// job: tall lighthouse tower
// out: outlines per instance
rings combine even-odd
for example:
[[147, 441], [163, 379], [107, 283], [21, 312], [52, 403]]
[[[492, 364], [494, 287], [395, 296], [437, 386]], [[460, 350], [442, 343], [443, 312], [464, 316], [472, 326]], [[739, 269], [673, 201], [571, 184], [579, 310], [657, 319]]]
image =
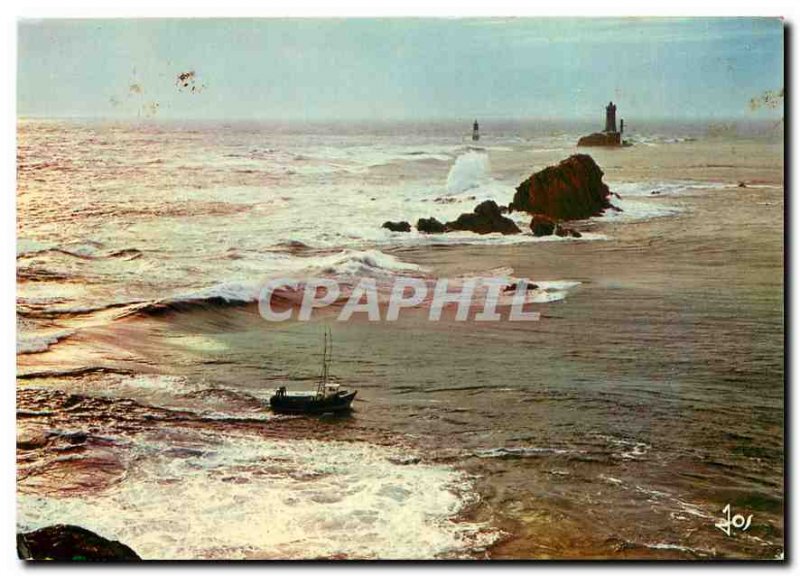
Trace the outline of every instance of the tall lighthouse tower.
[[612, 103], [614, 102], [610, 102], [606, 108], [606, 119], [605, 132], [610, 132], [614, 133], [617, 132], [616, 125], [616, 111], [617, 107]]
[[606, 113], [605, 126], [602, 132], [596, 132], [586, 136], [581, 137], [578, 141], [578, 146], [605, 146], [614, 147], [631, 145], [622, 140], [622, 135], [624, 127], [624, 120], [620, 119], [619, 132], [617, 129], [617, 121], [616, 117], [617, 107], [612, 101], [605, 107]]

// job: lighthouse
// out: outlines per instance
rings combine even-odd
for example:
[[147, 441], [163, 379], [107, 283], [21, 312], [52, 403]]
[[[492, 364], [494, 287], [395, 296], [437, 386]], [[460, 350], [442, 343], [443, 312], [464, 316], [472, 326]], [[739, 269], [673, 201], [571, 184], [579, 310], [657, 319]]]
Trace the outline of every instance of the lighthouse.
[[605, 146], [614, 147], [631, 145], [622, 140], [622, 135], [624, 128], [624, 120], [620, 118], [619, 129], [617, 131], [617, 119], [616, 117], [617, 107], [611, 100], [605, 108], [605, 126], [602, 132], [596, 132], [586, 136], [581, 137], [578, 141], [578, 146]]
[[472, 136], [472, 140], [474, 141], [478, 141], [480, 137], [479, 130], [479, 125], [477, 120], [475, 120], [473, 125]]
[[612, 103], [614, 102], [610, 102], [606, 108], [606, 119], [605, 132], [615, 133], [617, 132], [616, 125], [616, 111], [617, 107]]

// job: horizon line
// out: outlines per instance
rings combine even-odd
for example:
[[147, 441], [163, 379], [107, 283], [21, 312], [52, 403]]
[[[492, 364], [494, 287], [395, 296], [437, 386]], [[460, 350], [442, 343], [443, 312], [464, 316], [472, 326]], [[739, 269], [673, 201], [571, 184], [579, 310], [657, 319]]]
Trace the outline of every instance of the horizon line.
[[[214, 117], [192, 116], [150, 116], [146, 117], [132, 116], [44, 115], [40, 114], [16, 114], [16, 120], [63, 120], [145, 122], [167, 122], [184, 121], [207, 122], [264, 122], [294, 124], [303, 123], [307, 124], [328, 123], [354, 124], [369, 123], [409, 123], [478, 121], [483, 122], [539, 122], [550, 123], [568, 121], [593, 122], [598, 121], [598, 116], [494, 116], [483, 115], [409, 117], [405, 116], [370, 117], [319, 117], [305, 118], [301, 117], [245, 116]], [[784, 114], [776, 110], [774, 114], [760, 114], [756, 116], [644, 116], [623, 117], [626, 121], [653, 122], [772, 122], [784, 119]]]

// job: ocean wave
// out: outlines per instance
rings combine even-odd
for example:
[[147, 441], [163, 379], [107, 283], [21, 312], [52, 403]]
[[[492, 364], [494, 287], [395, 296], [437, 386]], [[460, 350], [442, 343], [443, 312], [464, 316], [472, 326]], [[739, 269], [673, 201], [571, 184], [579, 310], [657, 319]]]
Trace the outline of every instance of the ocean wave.
[[[91, 399], [100, 399], [113, 402], [135, 402], [138, 406], [166, 411], [203, 420], [257, 421], [262, 422], [283, 418], [269, 411], [269, 399], [274, 389], [260, 388], [246, 391], [187, 377], [167, 374], [144, 374], [104, 367], [84, 367], [69, 370], [33, 372], [20, 375], [19, 379], [54, 378], [71, 378], [67, 390], [69, 394]], [[98, 376], [90, 379], [75, 379], [92, 374]]]
[[63, 246], [26, 239], [18, 239], [17, 246], [17, 258], [39, 256], [50, 253], [63, 255], [84, 260], [91, 260], [99, 258], [115, 258], [127, 260], [135, 259], [142, 256], [141, 251], [135, 248], [125, 248], [102, 252], [102, 243], [91, 242], [68, 244]]
[[716, 552], [713, 550], [707, 550], [689, 547], [684, 545], [664, 542], [658, 542], [652, 543], [643, 544], [644, 547], [656, 550], [660, 550], [681, 552], [699, 558], [706, 558], [715, 556]]
[[673, 181], [651, 181], [629, 182], [619, 182], [609, 183], [609, 188], [615, 193], [625, 198], [630, 196], [639, 197], [666, 196], [676, 195], [688, 192], [700, 190], [719, 189], [734, 188], [735, 184], [720, 182], [708, 182], [684, 180], [677, 180]]
[[37, 250], [23, 250], [22, 254], [18, 251], [18, 258], [33, 256], [37, 256], [48, 253], [59, 254], [81, 259], [89, 260], [94, 258], [94, 250], [89, 247], [77, 247], [73, 250], [52, 246], [54, 247], [48, 247]]
[[[244, 391], [181, 376], [158, 374], [136, 374], [114, 376], [104, 382], [102, 390], [98, 390], [96, 385], [89, 385], [79, 390], [87, 395], [130, 400], [150, 407], [173, 411], [189, 412], [205, 419], [224, 420], [252, 420], [267, 421], [277, 417], [269, 411], [269, 397], [273, 391], [264, 389]], [[74, 384], [72, 390], [78, 389]]]
[[662, 144], [674, 144], [697, 141], [697, 138], [692, 136], [671, 136], [656, 134], [652, 134], [646, 135], [633, 133], [625, 137], [633, 143], [650, 146], [656, 146]]
[[563, 300], [567, 297], [570, 291], [582, 283], [578, 281], [560, 280], [556, 281], [540, 281], [532, 282], [538, 286], [538, 293], [534, 293], [528, 300], [532, 303], [548, 303]]
[[129, 375], [134, 373], [131, 370], [109, 366], [82, 366], [73, 368], [46, 370], [34, 370], [26, 372], [17, 372], [16, 379], [62, 378], [63, 377], [78, 377], [90, 374], [110, 374]]
[[490, 171], [489, 158], [487, 154], [475, 151], [471, 151], [457, 157], [448, 174], [446, 187], [449, 193], [455, 194], [479, 187], [488, 180]]
[[643, 459], [652, 448], [652, 446], [642, 441], [626, 438], [622, 438], [605, 435], [600, 435], [597, 437], [611, 445], [612, 452], [614, 457], [623, 460], [636, 460]]
[[327, 167], [334, 171], [363, 172], [369, 169], [399, 162], [437, 161], [442, 162], [449, 161], [462, 147], [448, 144], [438, 145], [432, 144], [421, 148], [418, 144], [406, 145], [399, 144], [379, 146], [353, 146], [317, 147], [307, 151], [300, 156], [303, 161], [315, 163], [319, 170], [323, 170]]
[[33, 254], [53, 248], [54, 245], [30, 239], [21, 238], [17, 238], [16, 251], [17, 257]]
[[685, 210], [676, 206], [671, 206], [655, 203], [651, 203], [644, 200], [639, 201], [629, 200], [624, 197], [614, 201], [614, 204], [619, 207], [621, 211], [608, 210], [601, 216], [594, 217], [590, 220], [597, 222], [627, 222], [648, 220], [656, 218], [660, 218], [677, 215]]
[[307, 270], [317, 270], [323, 273], [339, 277], [367, 276], [372, 277], [393, 275], [397, 273], [409, 273], [423, 271], [421, 267], [415, 264], [404, 262], [396, 257], [377, 250], [345, 250], [339, 253], [331, 255], [305, 259], [307, 264]]
[[18, 332], [16, 345], [17, 355], [24, 354], [31, 354], [45, 352], [53, 345], [62, 340], [67, 338], [75, 333], [73, 330], [61, 330], [47, 333], [19, 334]]
[[[394, 279], [399, 276], [414, 277], [424, 281], [428, 290], [428, 297], [423, 303], [428, 301], [433, 293], [437, 278], [430, 275], [429, 270], [416, 264], [405, 262], [391, 255], [374, 250], [362, 251], [345, 250], [335, 254], [304, 258], [304, 266], [275, 278], [293, 279], [298, 282], [298, 287], [272, 291], [272, 305], [282, 302], [290, 306], [299, 305], [304, 293], [303, 284], [307, 279], [325, 277], [338, 281], [340, 286], [340, 301], [345, 300], [361, 278], [375, 278], [379, 301], [385, 303], [391, 293]], [[223, 283], [130, 308], [125, 315], [156, 315], [200, 309], [246, 305], [258, 302], [267, 279], [258, 281]], [[526, 293], [525, 304], [543, 304], [562, 300], [582, 282], [571, 280], [530, 281], [537, 286]], [[509, 285], [521, 280], [512, 275], [513, 269], [504, 268], [487, 271], [478, 271], [450, 280], [450, 288], [456, 290], [462, 281], [471, 278], [501, 278]], [[511, 305], [514, 293], [508, 292], [501, 295], [498, 305]], [[476, 288], [473, 297], [482, 304], [486, 287], [481, 284]]]
[[307, 440], [283, 440], [197, 432], [183, 431], [172, 440], [142, 436], [134, 441], [127, 475], [110, 491], [53, 498], [20, 493], [18, 505], [20, 529], [29, 530], [53, 523], [74, 523], [130, 545], [145, 559], [279, 559], [305, 558], [396, 559], [463, 558], [479, 553], [496, 540], [499, 532], [484, 524], [459, 520], [459, 515], [477, 500], [470, 477], [449, 467], [414, 462], [396, 463], [409, 456], [409, 451], [356, 442], [327, 442]]
[[223, 282], [209, 287], [167, 298], [152, 304], [152, 306], [163, 305], [169, 307], [173, 307], [183, 304], [205, 303], [212, 304], [243, 304], [257, 301], [260, 286], [259, 282]]
[[574, 453], [575, 451], [566, 449], [546, 447], [532, 447], [522, 446], [520, 447], [501, 447], [477, 450], [473, 454], [480, 458], [489, 458], [512, 459], [526, 458], [553, 455], [561, 455]]
[[[535, 236], [529, 232], [524, 232], [519, 234], [505, 235], [498, 233], [483, 235], [466, 231], [449, 232], [440, 234], [424, 234], [413, 231], [408, 233], [388, 233], [386, 239], [382, 244], [407, 247], [421, 246], [508, 246], [522, 244], [549, 243], [554, 242], [580, 242], [603, 241], [608, 240], [608, 235], [597, 232], [581, 232], [580, 238], [566, 236], [562, 237], [554, 234], [546, 236]], [[518, 226], [524, 229], [531, 220], [528, 215], [525, 222], [517, 218]]]
[[[346, 249], [335, 253], [292, 258], [291, 265], [272, 275], [272, 279], [291, 278], [301, 281], [305, 278], [318, 277], [329, 277], [349, 282], [357, 278], [368, 277], [389, 281], [397, 274], [418, 274], [424, 272], [423, 268], [415, 264], [404, 262], [398, 258], [377, 250], [356, 250]], [[209, 308], [245, 305], [258, 302], [262, 289], [269, 278], [265, 277], [258, 280], [246, 281], [221, 282], [210, 286], [130, 307], [123, 315], [156, 315], [202, 308]], [[285, 292], [273, 293], [273, 298], [281, 298], [289, 294]]]
[[[52, 306], [53, 303], [64, 302], [60, 299], [49, 300], [45, 299], [38, 302], [34, 299], [30, 299], [20, 298], [20, 302], [17, 308], [17, 315], [21, 317], [32, 318], [45, 318], [66, 317], [90, 315], [113, 310], [130, 308], [128, 309], [134, 310], [144, 302], [139, 300], [105, 303], [97, 305], [85, 305]], [[124, 309], [122, 314], [124, 315], [126, 311]]]
[[654, 200], [663, 197], [674, 197], [705, 190], [720, 190], [734, 188], [734, 185], [722, 182], [676, 181], [645, 181], [643, 182], [624, 182], [610, 183], [609, 186], [616, 197], [613, 202], [621, 211], [608, 210], [602, 215], [589, 220], [597, 222], [608, 221], [623, 222], [639, 221], [672, 216], [682, 213], [685, 209], [679, 206], [669, 205]]

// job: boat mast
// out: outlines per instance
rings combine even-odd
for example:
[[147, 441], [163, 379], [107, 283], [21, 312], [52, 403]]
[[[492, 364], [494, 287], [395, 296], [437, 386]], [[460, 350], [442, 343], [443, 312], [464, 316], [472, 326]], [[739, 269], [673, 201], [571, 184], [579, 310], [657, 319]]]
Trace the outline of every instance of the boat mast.
[[320, 395], [322, 387], [326, 377], [325, 371], [326, 367], [325, 359], [327, 351], [327, 333], [324, 333], [323, 358], [322, 369], [316, 392], [317, 395]]
[[323, 390], [324, 386], [328, 383], [329, 371], [329, 365], [332, 354], [332, 335], [329, 328], [325, 328], [324, 334], [323, 363], [321, 377], [317, 389], [318, 396]]
[[323, 386], [327, 384], [328, 380], [328, 360], [329, 348], [330, 344], [327, 329], [327, 327], [324, 333], [325, 341], [324, 353], [323, 358]]

